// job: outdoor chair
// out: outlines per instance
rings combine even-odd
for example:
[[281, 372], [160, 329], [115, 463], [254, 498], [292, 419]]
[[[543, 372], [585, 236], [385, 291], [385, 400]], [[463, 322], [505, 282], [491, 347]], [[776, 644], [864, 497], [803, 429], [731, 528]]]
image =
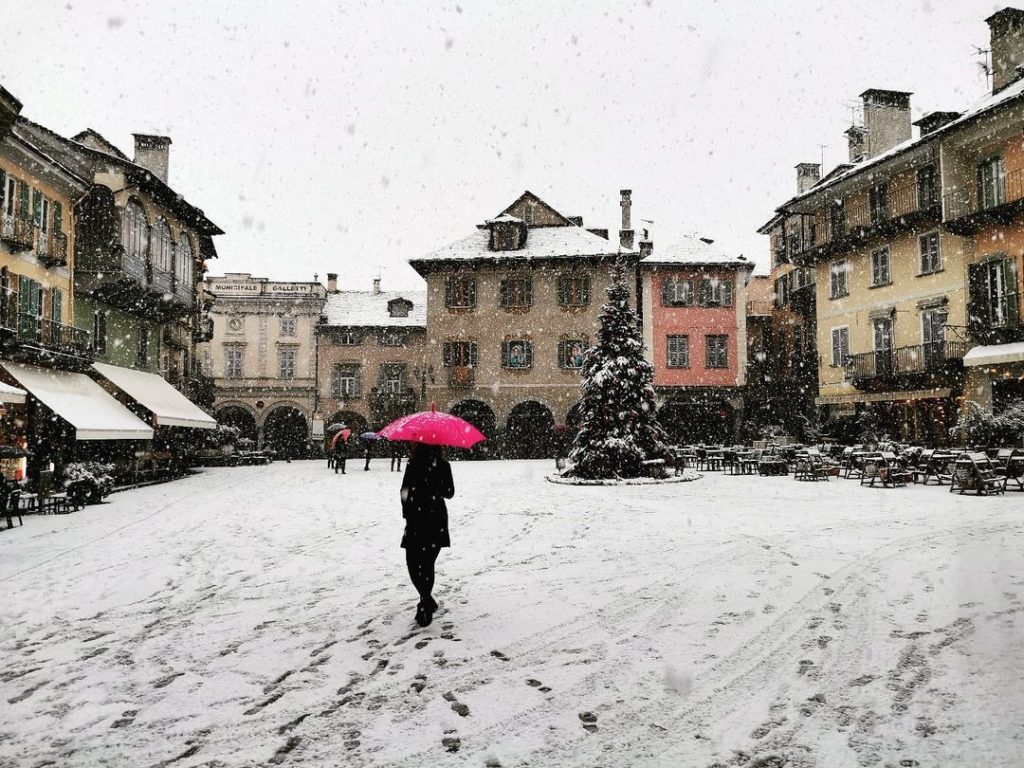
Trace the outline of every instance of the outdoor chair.
[[873, 453], [863, 456], [860, 473], [860, 484], [875, 487], [876, 482], [884, 484], [882, 474], [882, 470], [885, 465], [885, 461], [881, 455], [876, 453]]
[[913, 481], [913, 474], [896, 454], [891, 452], [882, 452], [881, 456], [883, 464], [880, 470], [880, 478], [885, 486], [890, 487], [904, 486]]
[[70, 511], [77, 511], [85, 507], [93, 494], [90, 481], [84, 479], [71, 482], [66, 488], [67, 500]]
[[808, 481], [829, 480], [829, 473], [822, 456], [817, 452], [808, 450], [796, 453], [794, 468], [794, 479], [800, 481]]
[[998, 475], [992, 462], [984, 452], [970, 452], [962, 455], [955, 461], [952, 478], [950, 485], [950, 492], [957, 492], [961, 495], [966, 491], [974, 491], [975, 495], [986, 495], [1004, 493], [1007, 480], [1005, 476]]
[[757, 474], [760, 461], [763, 454], [763, 450], [757, 449], [748, 454], [739, 457], [739, 462], [742, 474]]
[[737, 451], [733, 449], [725, 449], [722, 453], [722, 468], [725, 474], [735, 475], [742, 474]]
[[1024, 450], [1018, 449], [1014, 449], [1006, 459], [1005, 463], [1002, 468], [1002, 473], [1005, 478], [1004, 490], [1024, 491]]
[[0, 493], [0, 506], [2, 506], [7, 525], [7, 530], [13, 528], [13, 518], [17, 517], [19, 525], [23, 526], [23, 523], [20, 506], [20, 497], [21, 493], [20, 489], [14, 488], [10, 488], [5, 481], [4, 487]]

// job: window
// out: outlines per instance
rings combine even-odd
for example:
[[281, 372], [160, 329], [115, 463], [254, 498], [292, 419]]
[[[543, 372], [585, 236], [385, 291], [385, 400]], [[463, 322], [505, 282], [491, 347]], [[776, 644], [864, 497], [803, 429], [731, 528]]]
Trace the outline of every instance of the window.
[[889, 192], [887, 183], [883, 183], [869, 188], [869, 212], [871, 224], [876, 225], [885, 221], [889, 218]]
[[106, 351], [106, 313], [102, 310], [95, 310], [93, 314], [92, 336], [93, 350], [96, 355], [105, 355]]
[[727, 354], [728, 340], [728, 335], [706, 335], [706, 368], [712, 369], [728, 367], [728, 358]]
[[147, 366], [149, 361], [148, 357], [149, 335], [148, 327], [143, 326], [138, 329], [137, 346], [137, 352], [136, 363], [140, 366]]
[[399, 394], [405, 392], [407, 388], [406, 377], [406, 368], [405, 364], [395, 363], [386, 363], [381, 365], [379, 383], [380, 390], [384, 393], [391, 394]]
[[361, 369], [357, 363], [337, 364], [332, 371], [331, 384], [331, 395], [337, 399], [359, 399], [361, 395]]
[[182, 232], [179, 242], [176, 254], [175, 278], [178, 286], [183, 286], [190, 290], [194, 289], [193, 274], [194, 257], [190, 238]]
[[590, 302], [590, 277], [583, 275], [562, 275], [558, 277], [557, 284], [558, 304], [563, 307], [579, 307], [588, 306]]
[[380, 332], [379, 339], [379, 346], [400, 347], [405, 345], [407, 338], [407, 334], [404, 330], [398, 329], [384, 329]]
[[133, 201], [129, 201], [125, 207], [122, 224], [122, 241], [127, 255], [132, 258], [144, 260], [147, 254], [148, 237], [147, 236], [148, 224], [145, 213], [141, 206]]
[[920, 274], [928, 274], [940, 271], [942, 268], [939, 247], [939, 236], [937, 232], [933, 232], [919, 237], [920, 269]]
[[662, 302], [663, 306], [681, 307], [682, 306], [690, 306], [694, 303], [693, 290], [693, 284], [691, 280], [674, 277], [666, 278], [662, 281]]
[[947, 313], [944, 309], [931, 309], [922, 312], [921, 318], [922, 322], [922, 343], [926, 348], [937, 345], [942, 345], [945, 340], [945, 335], [944, 335]]
[[706, 278], [701, 280], [700, 286], [699, 301], [699, 306], [712, 306], [731, 307], [733, 303], [733, 284], [731, 279]]
[[532, 342], [525, 340], [517, 339], [515, 340], [507, 340], [502, 343], [502, 367], [509, 369], [526, 369], [532, 367]]
[[1005, 202], [1005, 178], [1003, 158], [999, 156], [987, 159], [978, 165], [978, 207], [983, 210], [998, 206]]
[[795, 224], [790, 227], [787, 239], [788, 250], [791, 258], [800, 254], [802, 250], [801, 224]]
[[774, 299], [774, 305], [778, 308], [785, 307], [789, 301], [790, 285], [791, 281], [789, 273], [775, 280]]
[[848, 362], [850, 356], [849, 345], [849, 327], [844, 326], [832, 329], [832, 354], [831, 363], [833, 367], [845, 367]]
[[297, 348], [290, 346], [286, 347], [282, 347], [278, 349], [278, 362], [279, 378], [283, 380], [291, 380], [295, 378], [296, 372], [296, 366]]
[[51, 321], [55, 323], [62, 323], [63, 315], [63, 294], [61, 290], [57, 288], [51, 288], [51, 294], [50, 317]]
[[2, 210], [5, 217], [13, 217], [15, 214], [17, 203], [18, 181], [13, 177], [7, 176], [5, 181], [0, 171], [0, 181], [3, 187], [1, 191], [4, 195], [3, 206]]
[[449, 277], [445, 283], [445, 307], [450, 308], [474, 308], [476, 304], [476, 279], [465, 277]]
[[883, 286], [891, 283], [890, 268], [890, 256], [888, 246], [872, 251], [871, 256], [871, 283], [872, 287]]
[[688, 368], [690, 364], [689, 357], [689, 337], [686, 335], [669, 335], [667, 338], [667, 367], [672, 368]]
[[280, 336], [293, 337], [296, 335], [296, 318], [292, 316], [284, 316], [280, 318]]
[[24, 276], [19, 276], [19, 336], [25, 340], [38, 340], [40, 329], [40, 321], [42, 317], [42, 286], [37, 282]]
[[225, 345], [225, 377], [232, 379], [238, 379], [243, 377], [243, 356], [244, 348], [240, 345]]
[[1016, 263], [1014, 258], [1000, 255], [983, 263], [969, 266], [970, 316], [972, 325], [989, 329], [994, 328], [1014, 327], [1020, 324], [1020, 297]]
[[893, 348], [894, 333], [893, 328], [893, 322], [891, 317], [879, 317], [872, 320], [872, 329], [874, 356], [874, 371], [877, 376], [891, 375], [894, 369]]
[[587, 339], [564, 339], [559, 342], [558, 355], [558, 363], [560, 368], [567, 369], [579, 369], [583, 367], [583, 359], [584, 353], [588, 346]]
[[362, 342], [362, 333], [355, 331], [341, 331], [332, 336], [333, 343], [337, 346], [359, 346]]
[[785, 234], [781, 231], [775, 235], [774, 250], [774, 256], [773, 267], [787, 262], [787, 246]]
[[450, 341], [443, 344], [443, 359], [444, 367], [449, 368], [457, 368], [466, 367], [475, 368], [478, 363], [478, 346], [475, 342], [461, 341]]
[[832, 201], [829, 210], [829, 222], [831, 229], [831, 237], [825, 239], [834, 239], [841, 236], [845, 233], [845, 207], [842, 199]]
[[848, 262], [842, 261], [832, 265], [830, 271], [830, 298], [834, 299], [844, 297], [848, 295]]
[[150, 251], [154, 270], [163, 273], [170, 274], [173, 267], [173, 245], [169, 228], [166, 221], [160, 217], [153, 226], [151, 232]]
[[413, 304], [411, 301], [401, 298], [389, 300], [388, 305], [389, 316], [399, 318], [403, 318], [408, 317]]
[[500, 305], [504, 308], [529, 308], [532, 304], [532, 282], [530, 278], [520, 277], [502, 279], [500, 286]]
[[917, 189], [917, 198], [918, 210], [924, 210], [938, 205], [938, 194], [936, 169], [934, 165], [930, 165], [925, 167], [918, 169], [916, 173]]

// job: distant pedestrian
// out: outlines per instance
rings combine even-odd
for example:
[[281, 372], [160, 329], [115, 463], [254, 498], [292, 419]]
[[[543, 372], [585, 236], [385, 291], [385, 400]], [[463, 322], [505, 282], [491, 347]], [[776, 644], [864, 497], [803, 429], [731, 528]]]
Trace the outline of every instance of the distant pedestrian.
[[364, 440], [365, 446], [365, 460], [364, 471], [368, 471], [370, 469], [371, 451], [372, 443], [368, 440]]
[[338, 437], [335, 443], [334, 448], [335, 461], [334, 466], [335, 473], [338, 473], [339, 467], [342, 474], [345, 474], [348, 449], [346, 440], [342, 437]]
[[389, 446], [389, 450], [391, 462], [390, 467], [390, 471], [401, 471], [402, 467], [401, 466], [404, 446], [398, 442], [391, 442]]
[[420, 597], [415, 617], [416, 622], [421, 626], [428, 626], [438, 605], [432, 596], [435, 578], [435, 564], [440, 548], [450, 546], [446, 500], [454, 497], [454, 488], [450, 465], [444, 458], [440, 447], [415, 443], [405, 471], [401, 491], [401, 498], [405, 529], [401, 544], [406, 551], [406, 560], [410, 578]]

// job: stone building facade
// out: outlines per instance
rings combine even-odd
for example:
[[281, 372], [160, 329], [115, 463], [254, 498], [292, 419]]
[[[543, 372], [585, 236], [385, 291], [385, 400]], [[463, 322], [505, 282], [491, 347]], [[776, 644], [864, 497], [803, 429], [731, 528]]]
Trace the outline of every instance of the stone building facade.
[[585, 229], [580, 218], [565, 215], [528, 191], [492, 219], [480, 224], [472, 234], [435, 252], [409, 262], [427, 282], [426, 366], [434, 374], [425, 384], [426, 397], [442, 409], [472, 421], [490, 440], [484, 451], [499, 447], [506, 455], [527, 457], [549, 455], [557, 426], [574, 423], [583, 350], [591, 344], [599, 327], [598, 318], [616, 259], [624, 259], [632, 276], [639, 253], [607, 239], [607, 231]]
[[203, 283], [212, 324], [212, 338], [199, 346], [204, 372], [213, 379], [215, 394], [214, 409], [219, 422], [238, 427], [242, 435], [261, 447], [271, 448], [283, 456], [306, 455], [322, 433], [322, 422], [317, 409], [316, 329], [326, 298], [326, 289], [318, 282], [277, 282], [245, 273], [231, 273], [221, 276], [208, 276]]

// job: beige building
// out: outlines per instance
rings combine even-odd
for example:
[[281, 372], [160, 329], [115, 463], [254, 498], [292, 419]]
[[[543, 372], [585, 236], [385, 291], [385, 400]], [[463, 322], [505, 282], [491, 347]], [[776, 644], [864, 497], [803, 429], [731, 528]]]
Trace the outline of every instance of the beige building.
[[492, 439], [500, 433], [507, 455], [531, 456], [548, 454], [556, 425], [573, 424], [573, 407], [579, 400], [579, 379], [583, 350], [591, 344], [599, 327], [599, 315], [617, 258], [626, 258], [631, 276], [639, 254], [631, 249], [633, 232], [624, 226], [619, 242], [609, 242], [606, 230], [587, 230], [579, 217], [565, 215], [527, 191], [512, 204], [464, 238], [410, 263], [427, 281], [427, 368], [426, 397], [441, 409], [467, 418]]
[[323, 427], [317, 411], [316, 329], [326, 297], [326, 289], [319, 282], [276, 282], [242, 273], [230, 273], [222, 276], [205, 278], [204, 290], [211, 305], [212, 337], [200, 345], [203, 370], [214, 381], [216, 414], [219, 422], [239, 427], [243, 435], [283, 455], [304, 455]]
[[427, 291], [382, 291], [378, 278], [370, 291], [338, 291], [336, 274], [328, 274], [328, 293], [318, 331], [319, 407], [328, 428], [335, 424], [343, 424], [358, 435], [369, 429], [377, 430], [398, 417], [430, 407], [426, 400], [426, 387], [438, 374], [426, 361]]

